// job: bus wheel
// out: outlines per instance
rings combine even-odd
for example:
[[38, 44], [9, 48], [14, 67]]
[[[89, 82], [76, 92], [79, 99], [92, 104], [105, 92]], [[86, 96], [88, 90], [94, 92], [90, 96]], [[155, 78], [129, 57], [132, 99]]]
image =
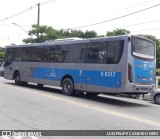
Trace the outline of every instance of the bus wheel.
[[86, 92], [86, 95], [90, 97], [95, 97], [99, 95], [99, 93], [90, 93]]
[[73, 81], [69, 78], [65, 78], [62, 82], [62, 91], [64, 95], [66, 95], [70, 96], [75, 94]]
[[20, 85], [21, 83], [20, 79], [20, 75], [18, 71], [15, 75], [15, 84]]
[[160, 94], [156, 94], [154, 98], [155, 103], [160, 105]]

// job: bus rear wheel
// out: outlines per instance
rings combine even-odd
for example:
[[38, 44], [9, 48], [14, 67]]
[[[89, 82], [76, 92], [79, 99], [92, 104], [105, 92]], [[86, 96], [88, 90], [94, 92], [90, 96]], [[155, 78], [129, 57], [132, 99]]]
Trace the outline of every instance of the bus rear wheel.
[[65, 78], [62, 82], [62, 91], [64, 95], [66, 95], [70, 96], [75, 94], [74, 85], [73, 81], [71, 81], [73, 80], [69, 78]]

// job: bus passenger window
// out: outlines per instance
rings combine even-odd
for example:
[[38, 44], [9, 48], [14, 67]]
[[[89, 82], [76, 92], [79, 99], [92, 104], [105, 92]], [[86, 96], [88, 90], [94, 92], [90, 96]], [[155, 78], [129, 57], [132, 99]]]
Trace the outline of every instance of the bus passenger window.
[[14, 60], [17, 61], [27, 61], [27, 57], [28, 49], [27, 47], [22, 48], [24, 47], [19, 47], [21, 48], [17, 48], [15, 51], [15, 55]]
[[44, 52], [43, 47], [29, 47], [29, 61], [36, 62], [41, 62], [43, 58], [43, 50]]
[[67, 57], [68, 51], [68, 46], [61, 46], [59, 45], [55, 46], [57, 45], [53, 46], [55, 45], [51, 46], [44, 47], [44, 57], [43, 55], [44, 62], [65, 62]]
[[71, 43], [69, 51], [71, 52], [69, 52], [68, 61], [70, 63], [82, 63], [84, 59], [83, 52], [83, 47], [82, 49], [83, 44], [76, 44], [72, 45]]
[[86, 44], [86, 46], [81, 49], [81, 52], [80, 59], [84, 59], [84, 62], [87, 63], [103, 63], [105, 60], [104, 61], [105, 57], [105, 53], [103, 49], [102, 50], [103, 43], [101, 42], [95, 42], [97, 43], [93, 43], [89, 45], [90, 44]]
[[124, 41], [120, 40], [122, 41], [116, 40], [118, 41], [111, 41], [107, 44], [109, 45], [106, 45], [106, 53], [107, 51], [106, 56], [106, 63], [109, 64], [115, 64], [119, 63], [120, 60], [122, 56], [123, 52], [124, 45]]

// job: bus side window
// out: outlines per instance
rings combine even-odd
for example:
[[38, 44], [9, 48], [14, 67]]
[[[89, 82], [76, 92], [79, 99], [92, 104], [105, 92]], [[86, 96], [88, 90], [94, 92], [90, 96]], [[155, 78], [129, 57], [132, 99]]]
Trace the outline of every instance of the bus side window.
[[29, 61], [34, 62], [41, 62], [43, 58], [43, 50], [44, 52], [43, 47], [29, 47]]
[[83, 44], [71, 44], [70, 46], [68, 60], [69, 63], [79, 63], [83, 62], [83, 56], [81, 54], [83, 50], [82, 48]]
[[82, 47], [81, 52], [80, 59], [83, 59], [84, 61], [84, 63], [104, 63], [105, 61], [105, 53], [103, 49], [103, 42], [94, 42], [96, 43], [87, 44], [86, 43], [84, 47]]
[[81, 53], [81, 58], [83, 58], [85, 64], [86, 63], [94, 63], [92, 56], [92, 51], [90, 46], [82, 48], [84, 50], [80, 51], [84, 53]]
[[115, 40], [117, 41], [112, 41], [108, 42], [108, 45], [106, 45], [106, 53], [107, 51], [106, 56], [106, 63], [109, 64], [115, 64], [119, 63], [120, 60], [123, 53], [124, 43], [124, 41], [122, 40], [118, 41], [120, 40]]
[[43, 62], [50, 62], [51, 61], [51, 57], [52, 53], [54, 54], [55, 49], [51, 46], [45, 46], [44, 49]]
[[17, 61], [27, 61], [28, 48], [26, 47], [18, 47], [20, 48], [16, 48], [15, 53], [15, 55], [14, 60]]
[[89, 48], [89, 45], [88, 44], [83, 44], [81, 47], [80, 51], [79, 49], [80, 54], [79, 58], [82, 63], [85, 62], [83, 63], [87, 63], [87, 59], [86, 61], [87, 57], [87, 45]]
[[100, 53], [99, 51], [99, 59], [100, 63], [101, 63], [105, 64], [106, 62], [106, 54], [107, 54], [105, 45], [107, 44], [105, 43], [103, 43], [102, 49]]
[[43, 57], [43, 61], [46, 62], [66, 62], [67, 57], [68, 53], [68, 46], [66, 46], [56, 45], [58, 46], [54, 45], [52, 46], [48, 46], [44, 47], [44, 52], [42, 53], [44, 53]]
[[102, 51], [103, 43], [104, 42], [95, 42], [97, 43], [92, 43], [91, 46], [91, 59], [92, 63], [103, 63], [103, 60], [104, 56], [103, 58], [102, 53], [103, 49]]

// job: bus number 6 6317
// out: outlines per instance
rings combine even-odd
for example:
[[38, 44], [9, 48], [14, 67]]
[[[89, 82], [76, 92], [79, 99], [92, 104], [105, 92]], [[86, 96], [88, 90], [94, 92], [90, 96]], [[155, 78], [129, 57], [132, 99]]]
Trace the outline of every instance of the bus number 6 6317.
[[101, 76], [110, 77], [115, 77], [115, 74], [117, 73], [113, 72], [106, 72], [102, 71], [101, 74]]

